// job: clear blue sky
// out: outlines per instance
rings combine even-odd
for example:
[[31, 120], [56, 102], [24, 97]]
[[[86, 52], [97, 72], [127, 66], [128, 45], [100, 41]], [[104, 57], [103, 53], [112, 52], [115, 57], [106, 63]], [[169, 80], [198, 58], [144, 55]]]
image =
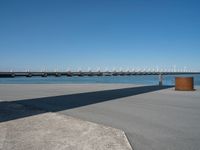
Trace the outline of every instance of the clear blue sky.
[[186, 66], [192, 69], [200, 70], [200, 0], [31, 0], [0, 0], [0, 70], [24, 70], [28, 68], [34, 70], [40, 70], [44, 68], [51, 70], [56, 69], [63, 70], [67, 68], [79, 69], [80, 68], [86, 69], [87, 67], [94, 68], [100, 67], [109, 69], [116, 68], [142, 68], [165, 67], [169, 68], [173, 66], [182, 67]]

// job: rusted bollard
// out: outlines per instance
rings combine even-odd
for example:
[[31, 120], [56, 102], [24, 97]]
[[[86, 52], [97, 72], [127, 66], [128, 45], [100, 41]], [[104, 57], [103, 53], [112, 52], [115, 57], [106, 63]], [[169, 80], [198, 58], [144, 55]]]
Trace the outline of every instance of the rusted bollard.
[[182, 91], [193, 91], [194, 89], [194, 82], [193, 77], [176, 77], [175, 80], [175, 90]]

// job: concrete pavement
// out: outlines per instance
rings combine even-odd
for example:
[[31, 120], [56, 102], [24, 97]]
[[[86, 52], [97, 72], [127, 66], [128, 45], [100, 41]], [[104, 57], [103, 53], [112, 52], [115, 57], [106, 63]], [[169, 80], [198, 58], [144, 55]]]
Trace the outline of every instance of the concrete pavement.
[[134, 96], [119, 99], [116, 101], [108, 101], [103, 103], [91, 105], [86, 106], [69, 110], [62, 111], [60, 113], [80, 118], [86, 120], [107, 125], [114, 127], [119, 128], [125, 131], [131, 142], [135, 150], [151, 150], [189, 150], [196, 150], [200, 149], [200, 105], [200, 93], [199, 89], [193, 92], [180, 92], [169, 89], [164, 90], [152, 92]]
[[[161, 150], [159, 149], [168, 150], [199, 150], [200, 148], [200, 104], [200, 88], [196, 87], [197, 90], [192, 92], [185, 92], [175, 91], [171, 88], [160, 90], [154, 90], [146, 91], [142, 89], [143, 93], [134, 92], [142, 88], [136, 88], [124, 90], [125, 88], [136, 87], [133, 85], [127, 85], [113, 84], [115, 85], [108, 84], [98, 85], [92, 84], [94, 85], [58, 85], [48, 88], [50, 85], [43, 85], [42, 89], [39, 85], [35, 86], [35, 90], [27, 85], [23, 86], [19, 86], [21, 91], [23, 89], [29, 93], [34, 93], [31, 97], [29, 94], [29, 98], [35, 98], [39, 101], [34, 104], [41, 108], [47, 109], [52, 107], [57, 107], [64, 104], [63, 101], [70, 101], [69, 97], [76, 100], [73, 96], [66, 96], [68, 95], [78, 93], [82, 93], [94, 91], [106, 91], [108, 92], [96, 92], [93, 94], [90, 93], [88, 98], [86, 95], [78, 95], [79, 101], [86, 101], [92, 97], [94, 98], [106, 98], [106, 101], [85, 105], [78, 107], [71, 107], [68, 109], [57, 109], [57, 113], [68, 115], [85, 120], [106, 125], [124, 130], [135, 150]], [[0, 95], [6, 100], [16, 100], [15, 94], [9, 96], [6, 96], [5, 91], [12, 93], [15, 93], [16, 88], [11, 89], [8, 85], [5, 90], [4, 87], [0, 86]], [[60, 97], [51, 97], [49, 102], [47, 98], [43, 99], [38, 97], [45, 97], [45, 93], [52, 93], [47, 95], [48, 96], [61, 95], [65, 93], [67, 95]], [[25, 100], [28, 96], [24, 93], [16, 92], [17, 100], [21, 100], [26, 96]], [[57, 99], [57, 104], [53, 106], [53, 100], [55, 103]], [[118, 89], [120, 90], [110, 91], [112, 89]], [[26, 104], [33, 104], [33, 99], [30, 103]], [[45, 87], [44, 92], [42, 92], [44, 87]], [[53, 92], [49, 92], [47, 91], [55, 91]], [[37, 99], [34, 95], [37, 95]], [[37, 104], [43, 104], [40, 106]], [[112, 97], [109, 96], [110, 93]], [[2, 94], [1, 91], [4, 91]]]
[[[4, 103], [2, 107], [1, 102], [0, 103], [0, 120], [3, 117], [11, 117], [12, 115], [16, 115], [26, 113], [30, 115], [30, 116], [20, 118], [2, 122], [0, 124], [0, 149], [3, 150], [132, 150], [132, 149], [123, 131], [113, 128], [85, 121], [57, 113], [43, 112], [40, 110], [33, 109], [14, 103]], [[32, 113], [36, 110], [37, 114]]]

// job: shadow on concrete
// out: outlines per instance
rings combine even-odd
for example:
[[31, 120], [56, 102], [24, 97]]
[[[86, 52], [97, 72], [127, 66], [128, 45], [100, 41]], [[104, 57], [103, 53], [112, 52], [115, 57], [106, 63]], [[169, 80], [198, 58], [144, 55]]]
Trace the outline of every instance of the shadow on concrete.
[[2, 122], [21, 118], [35, 115], [47, 112], [56, 112], [83, 106], [99, 103], [112, 100], [116, 100], [120, 98], [137, 95], [164, 89], [173, 87], [171, 86], [142, 86], [138, 87], [127, 88], [119, 89], [91, 92], [74, 94], [49, 97], [32, 99], [22, 100], [13, 101], [9, 102], [0, 102], [0, 122]]

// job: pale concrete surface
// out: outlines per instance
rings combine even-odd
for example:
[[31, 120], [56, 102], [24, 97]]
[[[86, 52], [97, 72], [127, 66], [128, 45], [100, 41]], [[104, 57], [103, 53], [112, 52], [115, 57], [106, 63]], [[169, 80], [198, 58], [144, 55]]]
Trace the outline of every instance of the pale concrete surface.
[[[122, 89], [135, 86], [133, 85], [121, 85], [115, 84], [109, 85], [105, 84], [101, 85], [96, 85], [64, 85], [60, 86], [48, 85], [37, 85], [36, 84], [32, 91], [31, 84], [28, 89], [29, 84], [25, 86], [19, 85], [17, 86], [21, 89], [16, 88], [11, 85], [4, 86], [0, 86], [0, 100], [8, 100], [23, 99], [28, 92], [30, 97], [40, 97], [40, 95], [44, 98], [49, 88], [51, 93], [55, 87], [55, 93], [51, 94], [47, 94], [47, 96], [60, 95], [66, 94], [65, 96], [48, 98], [51, 100], [49, 102], [47, 98], [35, 99], [40, 102], [34, 103], [34, 99], [29, 103], [24, 104], [34, 104], [34, 105], [44, 109], [50, 110], [54, 107], [65, 104], [72, 99], [76, 101], [76, 103], [79, 98], [81, 102], [84, 101], [93, 100], [101, 98], [109, 98], [105, 101], [79, 107], [72, 107], [64, 109], [64, 106], [58, 113], [69, 115], [90, 121], [106, 125], [124, 130], [135, 150], [190, 150], [199, 150], [200, 148], [200, 87], [196, 87], [197, 90], [193, 92], [185, 92], [175, 91], [171, 88], [162, 90], [148, 91], [138, 94], [135, 92], [140, 88], [124, 90]], [[96, 92], [88, 94], [83, 94], [75, 96], [68, 96], [69, 94], [80, 93], [91, 91], [101, 91], [111, 89], [118, 89], [120, 88], [123, 90], [100, 92]], [[7, 93], [12, 93], [9, 97]], [[15, 92], [18, 90], [22, 92]], [[32, 96], [31, 93], [35, 93]], [[56, 103], [52, 103], [53, 100]], [[62, 103], [64, 100], [66, 103]], [[15, 96], [16, 93], [17, 99]]]
[[[42, 113], [44, 114], [35, 115], [28, 117], [4, 122], [0, 123], [0, 149], [3, 150], [130, 150], [132, 149], [123, 131], [113, 128], [81, 120], [73, 118], [68, 116], [55, 113]], [[21, 113], [27, 111], [30, 113], [32, 111], [39, 111], [37, 110], [32, 110], [18, 104], [10, 103], [0, 110], [1, 114], [4, 113], [4, 115], [12, 113]]]
[[[37, 98], [46, 97], [63, 95], [80, 93], [91, 92], [95, 91], [108, 90], [122, 88], [133, 87], [133, 85], [133, 84], [0, 84], [0, 100], [4, 100], [8, 101], [13, 100], [20, 100], [24, 99]], [[135, 86], [141, 86], [139, 85], [134, 85]]]

